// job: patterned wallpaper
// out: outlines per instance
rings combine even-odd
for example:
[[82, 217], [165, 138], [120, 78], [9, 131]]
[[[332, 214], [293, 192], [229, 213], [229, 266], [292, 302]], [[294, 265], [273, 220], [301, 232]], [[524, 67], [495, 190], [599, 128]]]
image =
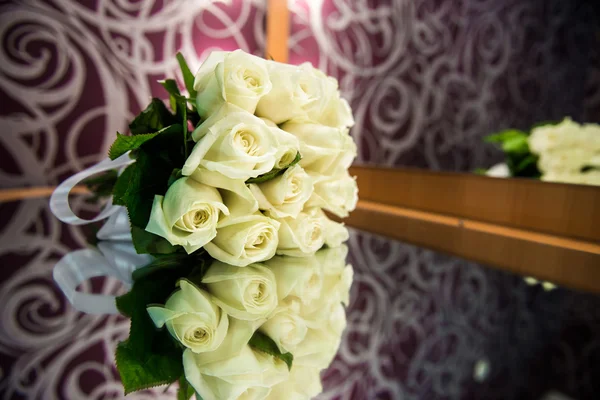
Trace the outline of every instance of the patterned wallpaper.
[[[357, 126], [352, 130], [361, 150], [357, 162], [463, 171], [495, 163], [502, 155], [480, 144], [481, 136], [508, 126], [526, 127], [535, 122], [570, 115], [579, 120], [600, 122], [600, 11], [597, 2], [580, 0], [300, 0], [289, 2], [293, 15], [290, 43], [292, 62], [310, 61], [338, 79], [356, 114]], [[419, 248], [354, 231], [351, 238], [351, 259], [356, 271], [348, 327], [338, 358], [324, 376], [325, 392], [320, 399], [537, 399], [551, 388], [579, 399], [595, 398], [600, 389], [600, 298], [563, 289], [548, 292], [525, 285], [519, 277]], [[103, 158], [116, 130], [124, 131], [128, 121], [153, 96], [163, 96], [156, 80], [178, 73], [174, 55], [180, 49], [194, 67], [213, 49], [242, 49], [262, 56], [264, 47], [265, 1], [141, 0], [22, 0], [0, 2], [0, 188], [55, 184], [80, 169]], [[53, 263], [70, 250], [84, 245], [87, 228], [66, 227], [51, 217], [45, 198], [0, 205], [0, 399], [95, 399], [124, 397], [112, 359], [116, 343], [127, 334], [128, 322], [117, 316], [92, 316], [75, 312], [65, 301], [51, 281]], [[113, 294], [121, 289], [111, 280], [93, 280], [81, 289]], [[174, 388], [162, 388], [132, 395], [130, 399], [173, 398]], [[73, 207], [83, 213], [94, 213], [94, 207], [75, 197]]]

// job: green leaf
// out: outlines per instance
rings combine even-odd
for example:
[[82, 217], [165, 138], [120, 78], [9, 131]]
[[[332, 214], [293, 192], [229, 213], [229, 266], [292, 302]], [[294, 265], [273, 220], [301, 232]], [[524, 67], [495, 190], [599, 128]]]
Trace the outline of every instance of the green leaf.
[[[161, 160], [173, 166], [167, 170], [167, 176], [171, 172], [173, 168], [181, 168], [187, 158], [184, 155], [181, 137], [183, 133], [183, 128], [180, 123], [176, 123], [160, 130], [155, 138], [145, 143], [140, 148], [152, 156], [153, 160]], [[150, 166], [154, 172], [158, 172], [158, 166], [154, 167]]]
[[132, 240], [137, 253], [140, 254], [170, 254], [175, 252], [182, 247], [171, 245], [167, 240], [162, 237], [146, 231], [146, 230], [137, 226], [132, 226], [131, 228]]
[[173, 79], [166, 79], [159, 82], [165, 89], [169, 94], [169, 101], [171, 109], [175, 114], [178, 114], [177, 101], [179, 97], [182, 97], [179, 89], [175, 80]]
[[113, 189], [116, 183], [118, 176], [118, 170], [110, 170], [103, 173], [93, 177], [84, 180], [83, 183], [97, 198], [112, 195]]
[[522, 154], [516, 153], [508, 153], [506, 160], [507, 166], [508, 166], [512, 176], [516, 177], [539, 178], [541, 175], [541, 173], [537, 167], [537, 162], [538, 158], [536, 155], [529, 153]]
[[151, 102], [145, 110], [144, 110], [133, 120], [129, 126], [131, 134], [136, 135], [156, 132], [168, 126], [176, 123], [177, 121], [174, 115], [167, 109], [162, 100], [154, 97]]
[[180, 97], [181, 93], [179, 89], [175, 80], [173, 79], [167, 79], [165, 80], [159, 81], [159, 82], [165, 89], [169, 94], [175, 97]]
[[183, 376], [182, 355], [184, 350], [170, 335], [166, 329], [157, 329], [147, 313], [147, 307], [152, 304], [164, 304], [169, 297], [176, 289], [177, 280], [188, 277], [192, 279], [204, 273], [208, 267], [210, 258], [203, 251], [189, 255], [184, 253], [162, 256], [133, 273], [134, 282], [131, 290], [124, 295], [117, 297], [116, 304], [120, 313], [131, 318], [130, 337], [118, 345], [116, 357], [117, 365], [126, 393], [159, 385], [171, 383]]
[[137, 167], [135, 163], [133, 163], [126, 168], [117, 179], [113, 189], [113, 204], [125, 206], [126, 204], [124, 198], [129, 187], [130, 181], [133, 174], [134, 174]]
[[187, 111], [187, 105], [185, 101], [186, 100], [181, 100], [179, 102], [178, 101], [179, 107], [182, 111], [182, 119], [183, 137], [184, 155], [187, 160], [189, 154], [188, 149], [188, 134]]
[[[177, 380], [178, 376], [182, 373], [181, 356], [181, 352], [177, 353], [175, 348], [172, 352], [153, 352], [145, 354], [141, 354], [131, 348], [131, 339], [118, 344], [116, 352], [116, 363], [123, 385], [126, 394], [136, 391], [171, 383]], [[161, 340], [168, 342], [173, 342], [169, 337], [163, 337]]]
[[515, 136], [504, 141], [502, 144], [503, 151], [506, 153], [513, 153], [526, 154], [530, 153], [527, 138], [526, 136]]
[[125, 194], [121, 196], [121, 201], [126, 205], [132, 225], [142, 228], [146, 227], [149, 219], [155, 195], [163, 195], [167, 192], [169, 176], [172, 170], [183, 165], [184, 160], [181, 143], [181, 125], [175, 124], [163, 129], [152, 139], [142, 144], [138, 150], [137, 158], [129, 178], [129, 184]]
[[516, 176], [520, 176], [519, 173], [526, 170], [532, 166], [533, 164], [537, 169], [537, 164], [538, 158], [536, 155], [532, 154], [528, 154], [528, 155], [520, 159], [518, 159], [518, 162], [515, 167]]
[[585, 165], [587, 166], [583, 166], [580, 170], [581, 173], [584, 173], [595, 170], [600, 170], [600, 166]]
[[[179, 388], [177, 394], [177, 400], [188, 400], [194, 395], [195, 391], [193, 387], [189, 384], [184, 375], [179, 378]], [[201, 400], [201, 398], [197, 398], [196, 400]]]
[[197, 127], [201, 121], [200, 118], [199, 114], [195, 111], [196, 109], [195, 103], [192, 103], [192, 107], [193, 111], [188, 112], [188, 119], [192, 125], [192, 126]]
[[176, 57], [180, 67], [182, 73], [186, 88], [191, 98], [194, 99], [196, 98], [197, 94], [196, 90], [193, 88], [194, 84], [194, 76], [189, 67], [185, 59], [181, 53], [177, 53]]
[[149, 166], [152, 166], [152, 160], [146, 152], [140, 152], [131, 174], [126, 192], [122, 197], [122, 202], [126, 205], [130, 220], [133, 225], [141, 228], [145, 228], [149, 219], [154, 197], [157, 194], [164, 194], [166, 191], [166, 182], [168, 176], [164, 177], [165, 181], [164, 189], [160, 184], [160, 176], [154, 180], [147, 174], [150, 170]]
[[182, 169], [180, 168], [175, 168], [171, 173], [171, 174], [168, 181], [168, 185], [169, 187], [176, 181], [181, 178], [182, 178]]
[[157, 330], [146, 310], [147, 305], [156, 303], [163, 304], [175, 289], [175, 284], [181, 275], [183, 271], [175, 269], [158, 272], [149, 279], [135, 281], [130, 291], [122, 296], [117, 297], [116, 303], [118, 309], [122, 314], [131, 318], [131, 326], [128, 339], [118, 345], [116, 354], [117, 366], [126, 394], [133, 391], [174, 382], [183, 374], [183, 367], [181, 361], [183, 351], [171, 337], [166, 329]]
[[[118, 345], [116, 357], [117, 365], [126, 393], [159, 385], [169, 384], [183, 377], [182, 357], [183, 347], [172, 338], [166, 329], [157, 329], [147, 313], [147, 307], [152, 304], [163, 304], [176, 289], [177, 283], [181, 278], [188, 278], [193, 282], [195, 278], [201, 278], [208, 268], [211, 259], [203, 250], [190, 255], [181, 253], [159, 256], [149, 264], [133, 273], [133, 285], [130, 291], [116, 299], [117, 308], [122, 314], [131, 318], [130, 337]], [[183, 393], [187, 395], [194, 390], [188, 387]]]
[[298, 163], [301, 159], [300, 153], [298, 152], [294, 160], [289, 164], [285, 167], [281, 169], [274, 169], [269, 172], [259, 176], [255, 178], [249, 178], [246, 182], [246, 184], [257, 183], [255, 184], [263, 183], [270, 180], [275, 178], [280, 175], [284, 173], [286, 169], [291, 167]]
[[122, 314], [131, 318], [130, 337], [118, 345], [116, 356], [117, 365], [126, 393], [173, 382], [183, 375], [182, 356], [183, 350], [171, 337], [166, 329], [157, 329], [148, 314], [146, 309], [149, 304], [163, 304], [176, 288], [176, 282], [189, 271], [189, 267], [184, 265], [179, 267], [159, 270], [143, 279], [136, 280], [128, 293], [116, 299], [117, 308]]
[[474, 174], [481, 175], [486, 175], [487, 173], [487, 169], [483, 168], [476, 168], [473, 172]]
[[528, 134], [522, 131], [514, 129], [508, 129], [495, 134], [484, 137], [484, 141], [488, 143], [502, 143], [509, 140], [519, 137], [523, 137], [527, 138]]
[[249, 345], [254, 348], [261, 351], [274, 356], [280, 359], [286, 363], [289, 369], [291, 369], [293, 361], [293, 355], [290, 353], [281, 353], [278, 348], [274, 341], [266, 335], [260, 332], [261, 331], [256, 331], [251, 338], [249, 342]]
[[201, 249], [190, 255], [184, 253], [174, 253], [166, 255], [157, 255], [155, 259], [149, 264], [141, 268], [136, 269], [132, 274], [132, 279], [135, 281], [142, 279], [146, 279], [151, 275], [158, 272], [163, 272], [170, 269], [178, 269], [182, 273], [181, 277], [185, 277], [189, 280], [196, 284], [200, 284], [203, 277], [211, 263], [212, 259]]
[[129, 151], [138, 149], [141, 145], [157, 136], [159, 132], [152, 133], [140, 134], [133, 136], [128, 136], [121, 134], [117, 132], [117, 139], [114, 141], [109, 150], [109, 158], [113, 160], [124, 154]]

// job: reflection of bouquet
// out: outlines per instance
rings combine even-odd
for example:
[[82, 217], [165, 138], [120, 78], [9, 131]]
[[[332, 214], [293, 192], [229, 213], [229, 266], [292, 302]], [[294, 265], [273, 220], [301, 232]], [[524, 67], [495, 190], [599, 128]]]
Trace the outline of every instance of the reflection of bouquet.
[[487, 142], [500, 143], [506, 156], [506, 163], [492, 168], [487, 173], [492, 176], [507, 176], [539, 178], [546, 181], [582, 184], [600, 185], [600, 126], [595, 124], [587, 124], [581, 125], [567, 118], [557, 124], [541, 124], [533, 128], [530, 133], [517, 130], [507, 130], [486, 138]]
[[[173, 79], [161, 82], [170, 95], [170, 110], [157, 98], [130, 124], [131, 136], [118, 135], [110, 150], [110, 159], [96, 166], [126, 166], [108, 191], [106, 182], [99, 186], [112, 195], [112, 204], [128, 213], [132, 245], [139, 254], [151, 254], [150, 263], [134, 271], [131, 291], [115, 300], [119, 311], [131, 319], [130, 337], [117, 347], [116, 360], [126, 393], [179, 380], [181, 398], [226, 399], [258, 399], [309, 398], [321, 392], [319, 373], [331, 363], [341, 339], [353, 270], [346, 262], [348, 232], [344, 226], [327, 218], [323, 209], [343, 218], [357, 205], [357, 186], [347, 170], [356, 154], [356, 147], [347, 130], [354, 123], [349, 105], [339, 95], [337, 81], [306, 64], [297, 67], [264, 60], [241, 51], [212, 53], [193, 77], [182, 56], [178, 56], [189, 97], [183, 96]], [[59, 188], [52, 199], [53, 211], [60, 217], [65, 188]]]

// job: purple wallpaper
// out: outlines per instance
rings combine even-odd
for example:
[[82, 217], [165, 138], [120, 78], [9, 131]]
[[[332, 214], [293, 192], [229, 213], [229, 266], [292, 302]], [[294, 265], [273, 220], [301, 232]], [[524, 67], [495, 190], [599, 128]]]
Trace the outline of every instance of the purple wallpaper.
[[[463, 171], [488, 166], [502, 159], [498, 152], [481, 144], [481, 136], [506, 127], [527, 127], [535, 122], [571, 116], [579, 120], [600, 122], [600, 6], [593, 1], [481, 0], [301, 0], [289, 2], [292, 11], [291, 62], [309, 61], [337, 78], [355, 112], [357, 124], [352, 132], [360, 148], [357, 162]], [[349, 324], [337, 359], [324, 375], [325, 399], [535, 399], [552, 389], [579, 399], [593, 399], [600, 389], [600, 298], [560, 288], [550, 292], [524, 284], [521, 278], [420, 248], [354, 231], [350, 242], [352, 262], [356, 272], [348, 318]], [[116, 131], [125, 131], [128, 121], [154, 96], [163, 96], [156, 80], [178, 73], [174, 54], [180, 49], [194, 67], [213, 49], [242, 49], [262, 56], [264, 47], [265, 1], [139, 0], [76, 1], [62, 0], [0, 1], [0, 188], [56, 184], [74, 172], [103, 159]], [[84, 246], [89, 227], [79, 228], [62, 225], [51, 216], [45, 198], [0, 205], [0, 399], [103, 399], [124, 397], [112, 359], [116, 343], [127, 335], [128, 321], [117, 316], [92, 316], [75, 312], [56, 289], [50, 276], [54, 263], [69, 250]], [[93, 280], [81, 289], [114, 294], [123, 289], [111, 280]], [[127, 397], [133, 399], [173, 398], [175, 388], [159, 388]], [[83, 213], [92, 213], [96, 208], [75, 197], [73, 207]]]

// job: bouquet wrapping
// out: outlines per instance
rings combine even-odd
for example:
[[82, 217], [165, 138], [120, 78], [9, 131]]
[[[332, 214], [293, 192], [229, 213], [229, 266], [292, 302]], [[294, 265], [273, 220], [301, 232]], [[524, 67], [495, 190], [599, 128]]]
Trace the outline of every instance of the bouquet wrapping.
[[[105, 220], [98, 234], [96, 248], [76, 251], [65, 256], [55, 267], [54, 278], [76, 309], [94, 313], [120, 313], [132, 319], [129, 338], [117, 345], [116, 362], [126, 393], [179, 381], [178, 398], [220, 399], [309, 399], [321, 392], [320, 372], [329, 366], [337, 352], [346, 323], [345, 312], [353, 276], [352, 267], [346, 263], [348, 231], [343, 224], [332, 220], [328, 215], [344, 218], [356, 207], [358, 188], [348, 169], [356, 155], [356, 147], [348, 131], [354, 122], [348, 102], [341, 98], [336, 80], [307, 64], [293, 66], [267, 60], [239, 51], [213, 51], [193, 75], [183, 57], [178, 55], [185, 91], [172, 78], [161, 82], [169, 95], [168, 103], [156, 98], [130, 123], [130, 135], [117, 134], [108, 159], [64, 181], [51, 197], [51, 210], [65, 223], [81, 224]], [[67, 200], [70, 189], [84, 179], [98, 196], [109, 197], [104, 210], [93, 220], [83, 220], [72, 213]], [[130, 291], [118, 297], [83, 294], [75, 289], [80, 282], [93, 276], [113, 276], [125, 283]]]

